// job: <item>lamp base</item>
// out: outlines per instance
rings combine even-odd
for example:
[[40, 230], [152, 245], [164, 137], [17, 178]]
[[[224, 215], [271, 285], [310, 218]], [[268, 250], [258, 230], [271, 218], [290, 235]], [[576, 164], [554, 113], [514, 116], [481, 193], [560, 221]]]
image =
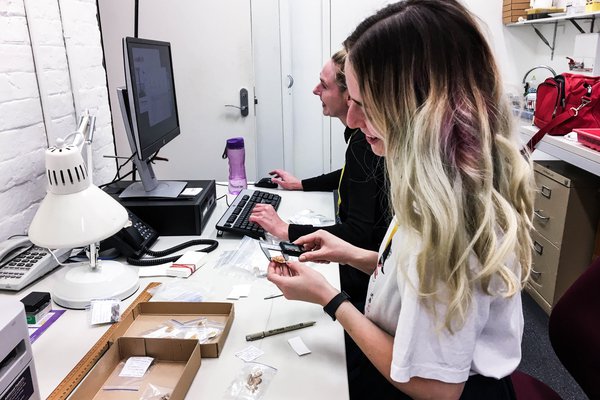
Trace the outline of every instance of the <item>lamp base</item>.
[[93, 269], [89, 264], [71, 267], [66, 265], [59, 271], [52, 295], [53, 301], [61, 307], [73, 309], [83, 309], [89, 306], [92, 299], [102, 299], [115, 298], [123, 300], [135, 293], [139, 287], [139, 281], [138, 272], [136, 268], [114, 261], [99, 260], [98, 268]]

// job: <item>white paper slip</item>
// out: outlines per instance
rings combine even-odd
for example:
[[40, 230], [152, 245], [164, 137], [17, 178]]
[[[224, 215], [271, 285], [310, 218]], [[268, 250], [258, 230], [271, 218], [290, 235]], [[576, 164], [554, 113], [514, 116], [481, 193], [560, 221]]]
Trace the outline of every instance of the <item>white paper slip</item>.
[[250, 291], [251, 285], [247, 284], [241, 284], [239, 285], [234, 285], [231, 291], [227, 297], [227, 299], [232, 299], [236, 300], [240, 298], [241, 297], [248, 297]]
[[300, 356], [311, 353], [310, 349], [306, 346], [300, 337], [297, 336], [289, 339], [288, 338], [288, 342], [294, 351]]
[[204, 188], [185, 188], [180, 194], [180, 196], [195, 196], [200, 193], [203, 189]]
[[104, 299], [100, 300], [91, 300], [90, 305], [90, 310], [91, 314], [90, 323], [92, 325], [109, 323], [118, 322], [120, 318], [120, 301], [117, 299]]
[[241, 359], [246, 362], [250, 362], [254, 360], [264, 354], [264, 351], [252, 345], [250, 346], [249, 346], [243, 350], [236, 353], [235, 352], [235, 356]]
[[185, 253], [178, 259], [168, 268], [166, 272], [168, 276], [173, 276], [178, 277], [187, 278], [205, 263], [207, 259], [207, 253], [195, 251], [189, 251]]
[[155, 358], [149, 357], [139, 357], [129, 357], [124, 366], [122, 370], [119, 374], [120, 377], [134, 377], [138, 378], [143, 377], [146, 372], [150, 366], [154, 359]]

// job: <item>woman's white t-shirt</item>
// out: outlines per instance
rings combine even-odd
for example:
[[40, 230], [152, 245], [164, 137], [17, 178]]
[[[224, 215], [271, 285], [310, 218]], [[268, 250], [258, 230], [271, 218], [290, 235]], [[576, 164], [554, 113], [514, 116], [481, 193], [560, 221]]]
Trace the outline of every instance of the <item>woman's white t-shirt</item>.
[[[394, 234], [395, 217], [382, 243], [379, 253], [380, 259], [389, 240], [392, 239], [388, 256], [372, 275], [369, 285], [364, 314], [381, 328], [394, 337], [391, 378], [398, 382], [407, 382], [412, 377], [434, 379], [450, 383], [465, 382], [472, 373], [495, 378], [502, 378], [512, 373], [520, 363], [523, 326], [523, 318], [520, 292], [508, 298], [497, 295], [487, 295], [479, 289], [474, 290], [471, 305], [464, 325], [452, 334], [444, 328], [445, 304], [436, 304], [437, 318], [433, 315], [417, 295], [419, 283], [416, 267], [417, 246], [406, 240], [407, 232], [399, 227]], [[408, 243], [412, 244], [410, 256], [398, 261], [399, 250]], [[477, 269], [479, 264], [476, 258], [471, 257], [471, 269]], [[515, 273], [520, 276], [518, 263], [513, 261]], [[500, 282], [492, 280], [492, 287]], [[404, 268], [404, 273], [398, 268]]]

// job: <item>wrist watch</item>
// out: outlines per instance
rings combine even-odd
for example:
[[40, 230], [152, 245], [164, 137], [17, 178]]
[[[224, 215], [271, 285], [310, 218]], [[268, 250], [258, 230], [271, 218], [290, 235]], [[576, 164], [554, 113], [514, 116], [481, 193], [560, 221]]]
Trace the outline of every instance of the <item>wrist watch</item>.
[[334, 322], [336, 319], [335, 314], [340, 305], [345, 301], [350, 299], [349, 295], [343, 291], [342, 291], [335, 296], [328, 304], [323, 307], [325, 313], [327, 313], [332, 319]]

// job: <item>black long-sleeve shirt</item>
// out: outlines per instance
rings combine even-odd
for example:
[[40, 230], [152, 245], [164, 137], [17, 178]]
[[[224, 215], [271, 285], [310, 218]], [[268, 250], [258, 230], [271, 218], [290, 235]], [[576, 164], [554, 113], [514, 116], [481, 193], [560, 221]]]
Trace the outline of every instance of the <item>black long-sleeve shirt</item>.
[[[348, 145], [345, 155], [345, 166], [342, 173], [342, 169], [308, 179], [302, 180], [303, 191], [330, 191], [339, 189], [340, 201], [338, 213], [339, 223], [330, 226], [318, 227], [307, 225], [290, 224], [288, 230], [289, 239], [293, 241], [302, 236], [320, 229], [327, 231], [358, 247], [377, 251], [388, 227], [391, 216], [388, 207], [388, 188], [383, 159], [374, 154], [363, 133], [359, 130], [346, 128], [344, 135]], [[369, 276], [360, 271], [348, 266], [341, 266], [340, 271], [341, 286], [353, 299], [360, 303], [364, 302], [368, 285]]]

